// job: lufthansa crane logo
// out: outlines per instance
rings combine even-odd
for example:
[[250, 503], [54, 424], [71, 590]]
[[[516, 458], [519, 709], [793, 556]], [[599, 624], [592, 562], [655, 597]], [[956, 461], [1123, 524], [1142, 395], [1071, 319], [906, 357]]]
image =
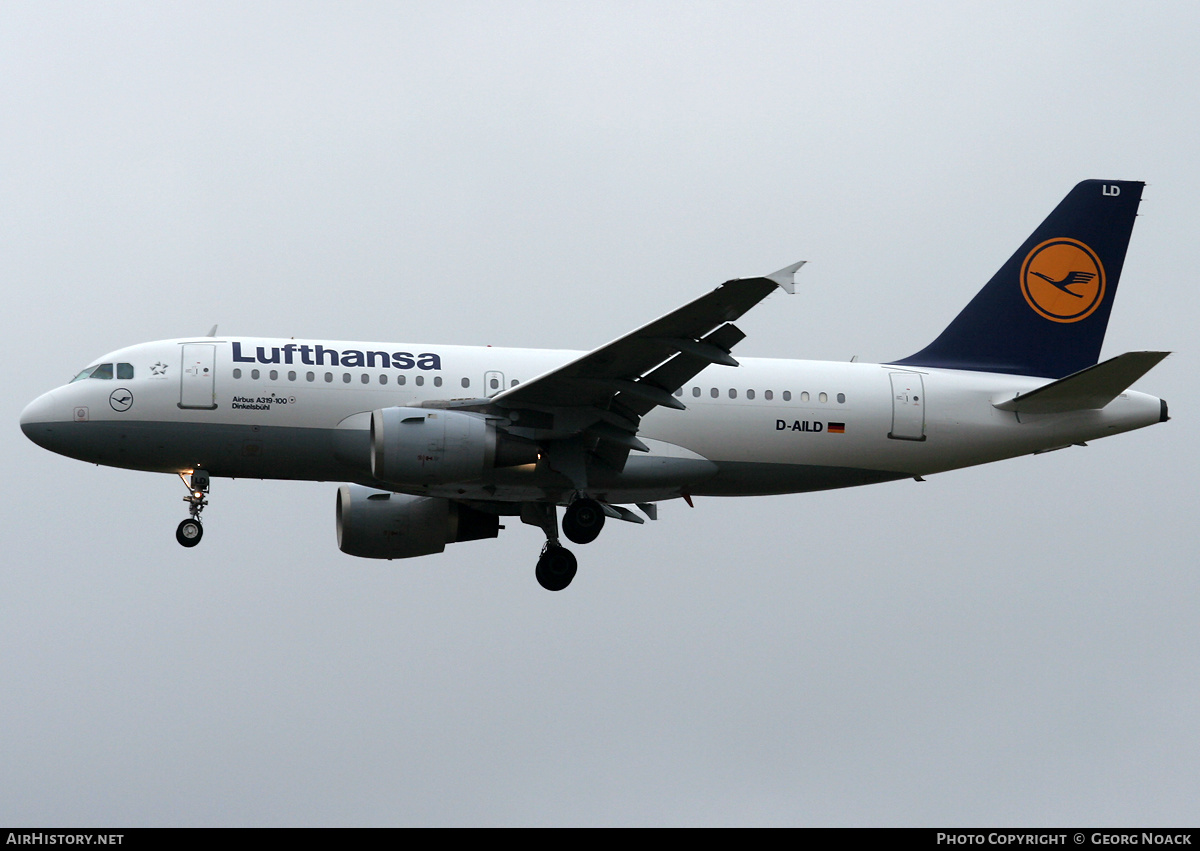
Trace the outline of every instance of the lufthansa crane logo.
[[1104, 269], [1096, 253], [1082, 242], [1068, 238], [1055, 238], [1041, 243], [1031, 250], [1024, 260], [1020, 275], [1022, 293], [1029, 306], [1042, 317], [1058, 323], [1073, 323], [1084, 319], [1091, 315], [1104, 300], [1106, 285]]
[[110, 405], [114, 411], [121, 412], [129, 411], [133, 403], [133, 395], [126, 388], [119, 388], [111, 393], [109, 399]]

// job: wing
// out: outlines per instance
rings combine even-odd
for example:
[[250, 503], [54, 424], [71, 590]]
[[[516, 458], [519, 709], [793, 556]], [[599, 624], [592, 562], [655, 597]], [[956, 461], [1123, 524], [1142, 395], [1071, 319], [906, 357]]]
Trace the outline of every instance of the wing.
[[568, 363], [490, 398], [493, 408], [518, 413], [510, 430], [516, 433], [528, 429], [529, 438], [557, 444], [548, 448], [552, 463], [581, 489], [586, 479], [586, 464], [594, 458], [612, 469], [622, 470], [629, 450], [648, 451], [636, 436], [641, 417], [657, 406], [685, 409], [684, 404], [673, 395], [683, 384], [711, 364], [738, 366], [729, 351], [746, 336], [732, 323], [778, 287], [794, 292], [794, 275], [803, 264], [804, 260], [764, 277], [731, 280], [686, 305]]

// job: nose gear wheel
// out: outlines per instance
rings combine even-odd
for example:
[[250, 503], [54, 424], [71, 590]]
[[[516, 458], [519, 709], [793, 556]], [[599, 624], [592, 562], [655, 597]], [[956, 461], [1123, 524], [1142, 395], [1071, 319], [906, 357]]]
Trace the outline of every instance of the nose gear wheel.
[[189, 505], [190, 518], [181, 521], [176, 530], [176, 539], [179, 544], [188, 548], [196, 546], [203, 536], [203, 527], [199, 516], [208, 502], [205, 496], [209, 490], [209, 476], [207, 471], [198, 469], [192, 472], [190, 477], [180, 472], [180, 478], [188, 489], [188, 495], [182, 499]]
[[203, 534], [203, 528], [198, 519], [184, 519], [178, 526], [176, 532], [176, 538], [179, 544], [188, 548], [196, 546], [200, 541]]

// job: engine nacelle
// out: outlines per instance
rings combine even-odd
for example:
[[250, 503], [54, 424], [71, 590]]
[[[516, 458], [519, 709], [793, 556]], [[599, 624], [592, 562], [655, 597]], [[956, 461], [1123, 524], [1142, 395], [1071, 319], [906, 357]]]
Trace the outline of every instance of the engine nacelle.
[[371, 473], [377, 480], [400, 485], [426, 485], [478, 480], [489, 469], [536, 462], [537, 446], [498, 432], [494, 423], [481, 415], [463, 412], [417, 408], [393, 407], [374, 411], [371, 416]]
[[336, 518], [339, 549], [352, 556], [390, 559], [414, 557], [442, 552], [447, 543], [498, 537], [499, 517], [446, 499], [383, 492], [358, 485], [343, 485], [338, 490]]

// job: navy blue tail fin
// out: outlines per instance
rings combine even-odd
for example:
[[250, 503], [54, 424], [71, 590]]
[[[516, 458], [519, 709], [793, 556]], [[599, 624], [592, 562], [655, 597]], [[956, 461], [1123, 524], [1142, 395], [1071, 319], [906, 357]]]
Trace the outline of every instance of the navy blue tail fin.
[[1097, 363], [1144, 184], [1140, 182], [1087, 180], [1074, 188], [935, 341], [915, 355], [893, 362], [898, 365], [937, 367], [1061, 378]]

